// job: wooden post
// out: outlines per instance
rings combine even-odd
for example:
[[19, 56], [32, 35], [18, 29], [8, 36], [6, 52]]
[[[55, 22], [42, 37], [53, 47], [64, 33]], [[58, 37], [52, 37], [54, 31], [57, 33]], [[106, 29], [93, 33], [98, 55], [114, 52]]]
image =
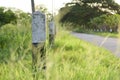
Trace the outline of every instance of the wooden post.
[[45, 48], [46, 36], [46, 32], [45, 19], [45, 15], [42, 13], [38, 11], [37, 11], [33, 13], [32, 20], [32, 41], [33, 55], [32, 53], [33, 65], [32, 63], [34, 74], [33, 75], [33, 79], [36, 80], [38, 80], [38, 75], [37, 74], [41, 69], [45, 68]]
[[33, 14], [35, 11], [34, 0], [31, 0], [32, 12]]
[[56, 30], [55, 25], [53, 21], [52, 20], [49, 24], [49, 44], [52, 45], [53, 45], [54, 41], [55, 33], [56, 35]]

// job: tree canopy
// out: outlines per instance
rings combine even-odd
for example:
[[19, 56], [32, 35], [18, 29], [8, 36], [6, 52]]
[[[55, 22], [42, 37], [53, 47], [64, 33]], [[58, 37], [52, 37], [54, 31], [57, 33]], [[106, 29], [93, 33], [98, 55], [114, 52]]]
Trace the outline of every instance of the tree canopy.
[[9, 9], [2, 7], [0, 7], [0, 26], [1, 26], [8, 23], [16, 23], [17, 19], [17, 17], [13, 11]]
[[51, 21], [53, 17], [52, 13], [50, 13], [46, 7], [44, 5], [40, 4], [41, 5], [38, 5], [35, 7], [37, 11], [40, 11], [45, 14], [48, 21]]
[[63, 7], [59, 10], [59, 17], [60, 15], [59, 21], [63, 23], [68, 22], [79, 25], [87, 25], [90, 20], [96, 17], [98, 17], [104, 14], [113, 14], [115, 13], [120, 14], [120, 5], [117, 4], [117, 2], [116, 4], [114, 0], [73, 0], [72, 2], [68, 3]]

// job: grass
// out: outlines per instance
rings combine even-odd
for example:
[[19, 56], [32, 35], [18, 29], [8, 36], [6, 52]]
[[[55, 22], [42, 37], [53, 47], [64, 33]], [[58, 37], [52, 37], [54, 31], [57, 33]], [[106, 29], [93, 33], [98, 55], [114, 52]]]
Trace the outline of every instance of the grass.
[[88, 32], [89, 34], [93, 34], [105, 37], [108, 36], [109, 37], [116, 38], [120, 37], [118, 35], [118, 33], [113, 32], [115, 33], [105, 32]]
[[[69, 32], [62, 30], [60, 30], [59, 33], [57, 33], [55, 41], [53, 47], [48, 47], [46, 53], [47, 68], [46, 71], [39, 71], [39, 80], [120, 80], [120, 59], [111, 54], [110, 52], [102, 48], [97, 47], [84, 41], [78, 39], [70, 35]], [[6, 25], [4, 28], [0, 29], [0, 55], [0, 80], [32, 80], [32, 66], [31, 68], [32, 63], [32, 59], [31, 54], [32, 54], [31, 47], [31, 34], [30, 27], [23, 26], [21, 27], [17, 27], [13, 25]]]
[[[54, 58], [53, 59], [53, 66], [50, 68], [54, 68], [51, 70], [55, 70], [56, 74], [55, 72], [53, 79], [49, 79], [52, 80], [85, 80], [118, 80], [120, 79], [119, 74], [120, 74], [118, 66], [120, 61], [120, 59], [118, 59], [109, 52], [108, 51], [94, 46], [90, 44], [75, 38], [67, 33], [61, 32], [63, 36], [58, 36], [55, 45], [56, 43], [55, 49], [57, 45], [59, 47], [53, 52], [54, 56], [50, 56], [52, 57], [48, 59]], [[51, 75], [52, 77], [52, 74]]]
[[78, 28], [73, 29], [74, 32], [83, 33], [92, 34], [101, 36], [105, 37], [108, 36], [106, 37], [118, 38], [119, 36], [119, 32], [103, 32], [90, 30], [84, 29], [78, 27]]
[[32, 75], [31, 70], [32, 69], [30, 65], [31, 65], [31, 60], [32, 62], [31, 57], [31, 34], [29, 25], [26, 26], [26, 25], [19, 26], [8, 24], [0, 28], [0, 80], [29, 80], [27, 79], [31, 80], [32, 76], [30, 75]]
[[72, 31], [74, 31], [80, 33], [84, 33], [97, 35], [105, 37], [108, 36], [106, 37], [118, 38], [119, 37], [119, 33], [115, 32], [98, 32], [85, 30], [81, 29], [82, 30], [76, 29]]

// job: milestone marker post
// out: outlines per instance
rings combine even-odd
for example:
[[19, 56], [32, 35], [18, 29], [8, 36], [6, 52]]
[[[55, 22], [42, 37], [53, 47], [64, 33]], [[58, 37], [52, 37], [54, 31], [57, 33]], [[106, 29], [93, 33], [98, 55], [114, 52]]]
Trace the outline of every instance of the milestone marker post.
[[53, 0], [52, 1], [52, 18], [49, 24], [49, 45], [52, 46], [53, 46], [55, 37], [56, 31], [56, 27], [54, 21], [54, 13], [53, 9], [54, 7]]
[[55, 26], [54, 21], [51, 21], [49, 24], [49, 44], [52, 45], [53, 45], [54, 41], [55, 33], [56, 35], [56, 30]]
[[40, 70], [45, 67], [45, 48], [46, 34], [46, 30], [45, 26], [46, 28], [45, 23], [45, 15], [42, 13], [38, 11], [35, 12], [34, 1], [35, 0], [31, 0], [32, 10], [32, 61], [33, 75], [33, 80], [38, 80], [39, 74], [38, 76], [39, 70]]
[[38, 80], [38, 75], [36, 74], [40, 72], [39, 71], [43, 69], [44, 67], [45, 69], [45, 49], [46, 35], [46, 30], [45, 19], [45, 15], [42, 13], [38, 11], [36, 11], [33, 13], [32, 20], [32, 46], [33, 50], [32, 57], [33, 61], [32, 59], [33, 63], [33, 73], [34, 71], [33, 78], [36, 80]]

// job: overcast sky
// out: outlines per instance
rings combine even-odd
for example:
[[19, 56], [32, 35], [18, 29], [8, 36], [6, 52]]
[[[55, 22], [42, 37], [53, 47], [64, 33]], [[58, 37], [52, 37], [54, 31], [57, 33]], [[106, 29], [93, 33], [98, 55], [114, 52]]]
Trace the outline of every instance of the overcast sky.
[[[14, 7], [22, 10], [26, 12], [31, 12], [31, 0], [0, 0], [0, 6], [9, 7]], [[49, 10], [50, 12], [52, 9], [52, 0], [33, 0], [35, 1], [35, 5], [37, 5], [42, 4], [46, 6]], [[62, 6], [63, 6], [64, 3], [72, 1], [73, 0], [53, 0], [53, 7], [54, 11], [58, 9]]]
[[[26, 12], [31, 12], [31, 0], [0, 0], [0, 6], [9, 7], [14, 7], [18, 9], [20, 9]], [[35, 5], [42, 4], [46, 6], [49, 10], [50, 12], [52, 9], [52, 0], [33, 0], [35, 1]], [[73, 0], [53, 0], [53, 5], [54, 7], [53, 8], [55, 13], [55, 9], [56, 10], [63, 6], [63, 4], [69, 2]], [[117, 1], [120, 5], [120, 0], [116, 0], [116, 3]]]

